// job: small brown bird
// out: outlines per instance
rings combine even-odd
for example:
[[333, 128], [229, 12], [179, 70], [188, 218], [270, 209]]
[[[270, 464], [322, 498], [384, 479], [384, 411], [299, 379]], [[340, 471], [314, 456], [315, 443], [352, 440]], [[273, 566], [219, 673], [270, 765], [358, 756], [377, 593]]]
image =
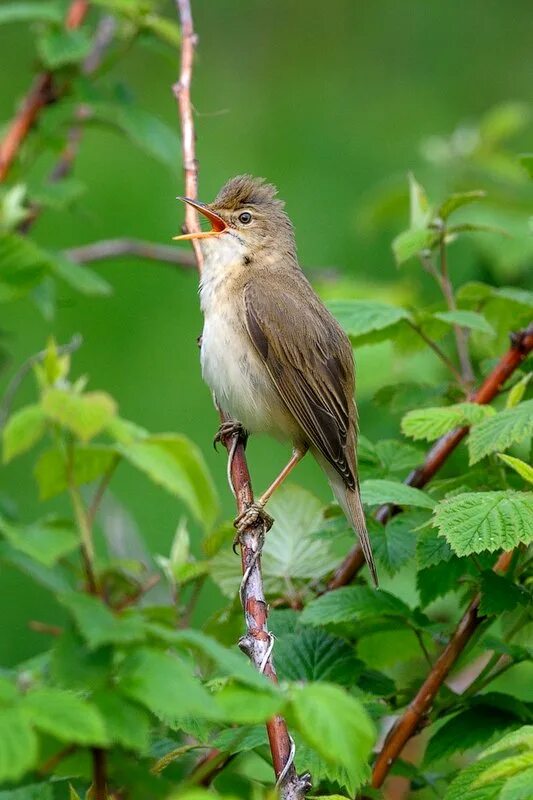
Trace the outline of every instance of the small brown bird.
[[377, 586], [377, 575], [359, 493], [356, 452], [357, 434], [357, 414], [354, 399], [355, 378], [352, 349], [348, 338], [311, 287], [298, 263], [293, 227], [275, 188], [262, 180], [246, 175], [233, 178], [222, 188], [213, 203], [207, 205], [188, 198], [179, 198], [196, 208], [211, 222], [212, 230], [175, 237], [179, 239], [201, 239], [204, 262], [200, 282], [200, 296], [204, 322], [201, 344], [202, 375], [213, 393], [216, 404], [234, 422], [221, 428], [222, 435], [239, 429], [245, 433], [266, 433], [293, 444], [293, 455], [287, 465], [259, 500], [235, 522], [239, 529], [260, 517], [270, 521], [262, 509], [269, 498], [309, 449], [326, 474], [336, 498], [357, 534], [373, 579]]

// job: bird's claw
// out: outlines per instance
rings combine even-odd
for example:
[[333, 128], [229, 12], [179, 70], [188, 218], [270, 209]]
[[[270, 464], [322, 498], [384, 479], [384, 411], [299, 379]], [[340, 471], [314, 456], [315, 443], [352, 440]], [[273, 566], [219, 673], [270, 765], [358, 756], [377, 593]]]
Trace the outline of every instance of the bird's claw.
[[257, 524], [259, 521], [262, 523], [265, 535], [270, 529], [274, 522], [273, 518], [264, 510], [264, 506], [261, 502], [257, 501], [252, 504], [234, 520], [234, 525], [237, 529], [237, 534], [234, 541], [234, 547], [240, 540], [240, 536], [250, 527]]
[[240, 422], [232, 421], [228, 421], [221, 424], [213, 440], [214, 449], [217, 450], [217, 444], [219, 443], [226, 444], [226, 439], [233, 436], [237, 435], [242, 443], [246, 446], [248, 434]]

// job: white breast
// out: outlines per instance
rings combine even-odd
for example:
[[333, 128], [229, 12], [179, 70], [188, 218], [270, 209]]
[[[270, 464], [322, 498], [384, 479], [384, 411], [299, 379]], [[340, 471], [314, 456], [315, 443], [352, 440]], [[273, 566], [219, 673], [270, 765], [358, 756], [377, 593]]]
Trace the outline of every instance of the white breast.
[[[256, 352], [247, 332], [244, 322], [244, 299], [232, 296], [228, 276], [241, 266], [228, 264], [226, 258], [231, 253], [221, 253], [218, 249], [207, 251], [200, 287], [201, 306], [204, 316], [201, 351], [202, 376], [213, 392], [217, 406], [235, 420], [241, 422], [250, 433], [264, 432], [283, 438], [288, 435], [283, 429], [283, 404], [269, 376], [265, 366]], [[233, 253], [239, 257], [239, 264], [242, 264], [242, 254]], [[219, 255], [225, 256], [223, 265]]]

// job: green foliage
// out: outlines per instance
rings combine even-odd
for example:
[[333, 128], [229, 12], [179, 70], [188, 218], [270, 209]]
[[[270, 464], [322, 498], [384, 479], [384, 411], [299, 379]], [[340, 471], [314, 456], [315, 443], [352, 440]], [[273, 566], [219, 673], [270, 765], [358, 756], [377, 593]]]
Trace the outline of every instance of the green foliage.
[[533, 400], [525, 401], [514, 407], [502, 411], [490, 418], [485, 420], [472, 428], [469, 437], [469, 443], [470, 464], [475, 464], [490, 453], [506, 450], [514, 444], [522, 441], [533, 434]]
[[531, 516], [533, 512], [533, 493], [507, 491], [469, 492], [447, 498], [436, 505], [433, 524], [439, 529], [439, 534], [445, 537], [456, 554], [462, 556], [485, 551], [510, 550], [522, 542], [527, 544], [533, 540], [533, 530], [531, 524]]
[[402, 433], [415, 439], [434, 440], [457, 427], [474, 424], [490, 417], [495, 413], [492, 407], [465, 402], [444, 407], [425, 408], [413, 410], [407, 413], [402, 420]]

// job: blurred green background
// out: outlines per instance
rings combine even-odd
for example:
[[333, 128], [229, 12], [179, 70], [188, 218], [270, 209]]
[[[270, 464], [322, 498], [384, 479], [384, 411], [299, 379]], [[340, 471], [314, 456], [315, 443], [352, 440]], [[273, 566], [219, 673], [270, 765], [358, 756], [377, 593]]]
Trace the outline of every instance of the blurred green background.
[[[328, 283], [333, 273], [350, 279], [353, 293], [412, 303], [423, 293], [430, 297], [434, 291], [418, 271], [397, 272], [389, 243], [406, 222], [406, 205], [399, 194], [399, 216], [374, 225], [368, 210], [379, 186], [403, 186], [408, 169], [428, 180], [430, 193], [440, 188], [426, 157], [430, 137], [450, 134], [459, 123], [470, 124], [499, 102], [529, 100], [533, 83], [529, 1], [472, 0], [468, 3], [376, 0], [370, 4], [348, 0], [295, 2], [284, 0], [194, 0], [193, 9], [200, 40], [193, 87], [200, 166], [200, 197], [209, 201], [227, 178], [244, 171], [263, 176], [277, 184], [295, 225], [300, 257], [313, 279]], [[225, 455], [215, 455], [210, 443], [218, 423], [208, 389], [202, 384], [196, 342], [201, 326], [195, 272], [127, 258], [95, 265], [115, 289], [111, 298], [85, 298], [61, 287], [56, 320], [47, 323], [26, 300], [2, 308], [0, 324], [13, 358], [1, 377], [0, 391], [24, 358], [41, 349], [50, 332], [62, 343], [81, 331], [85, 345], [75, 356], [73, 374], [88, 373], [91, 387], [109, 390], [119, 402], [121, 414], [154, 431], [176, 430], [186, 433], [200, 446], [220, 488], [225, 516], [232, 516], [233, 502], [225, 483]], [[40, 243], [57, 249], [111, 237], [135, 236], [166, 244], [180, 229], [183, 210], [174, 197], [183, 191], [179, 150], [175, 170], [168, 170], [136, 149], [124, 136], [94, 127], [86, 131], [74, 175], [87, 184], [87, 192], [71, 213], [46, 211], [33, 230]], [[398, 421], [370, 402], [378, 386], [422, 374], [429, 378], [441, 370], [431, 354], [408, 360], [394, 356], [388, 345], [362, 348], [357, 355], [361, 430], [368, 438], [397, 433]], [[26, 619], [57, 620], [49, 596], [21, 575], [2, 566], [0, 663], [12, 664], [42, 649], [43, 638], [27, 630]], [[114, 82], [127, 85], [142, 106], [177, 128], [178, 119], [171, 87], [178, 74], [178, 55], [138, 45], [111, 70]], [[128, 508], [152, 552], [167, 553], [183, 507], [124, 464], [112, 482], [113, 494]], [[23, 25], [0, 27], [0, 122], [6, 123], [31, 81], [35, 55], [31, 32]], [[14, 498], [22, 519], [30, 520], [40, 512], [29, 455], [1, 470], [0, 491]], [[284, 462], [288, 450], [271, 441], [251, 441], [249, 455], [255, 486], [261, 490]], [[457, 280], [480, 275], [480, 261], [468, 244], [456, 248], [450, 269]], [[327, 500], [330, 490], [311, 461], [301, 467], [295, 479]], [[208, 583], [198, 612], [202, 617], [218, 605], [218, 591]], [[34, 397], [31, 377], [17, 394], [16, 407]], [[520, 274], [502, 265], [503, 282], [521, 282]], [[512, 143], [515, 152], [528, 149], [527, 130]], [[174, 3], [167, 3], [168, 15], [175, 17]]]

